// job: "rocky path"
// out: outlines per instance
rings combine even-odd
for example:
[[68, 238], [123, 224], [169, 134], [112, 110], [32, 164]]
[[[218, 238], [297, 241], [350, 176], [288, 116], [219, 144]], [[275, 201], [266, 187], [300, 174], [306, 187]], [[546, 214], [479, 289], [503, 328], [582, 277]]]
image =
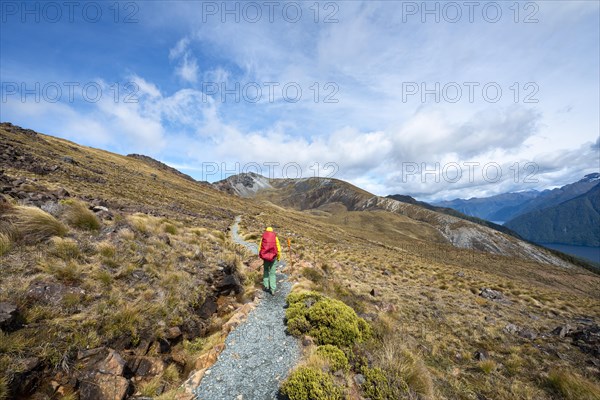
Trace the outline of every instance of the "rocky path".
[[[226, 346], [216, 363], [207, 371], [200, 385], [195, 392], [197, 400], [269, 400], [276, 399], [280, 382], [285, 378], [300, 356], [300, 346], [297, 340], [285, 333], [284, 311], [285, 299], [291, 288], [291, 283], [287, 282], [285, 274], [277, 273], [277, 291], [274, 297], [264, 292], [257, 306], [250, 314], [245, 322], [229, 334], [225, 342]], [[237, 216], [231, 231], [233, 240], [254, 252], [258, 252], [256, 244], [245, 242], [239, 235], [238, 226], [241, 218]]]

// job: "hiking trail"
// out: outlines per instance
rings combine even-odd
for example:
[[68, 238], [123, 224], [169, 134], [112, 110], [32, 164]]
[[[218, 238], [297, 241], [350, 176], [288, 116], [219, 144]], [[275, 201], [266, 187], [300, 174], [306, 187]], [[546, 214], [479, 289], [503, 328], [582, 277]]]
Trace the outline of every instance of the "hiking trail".
[[[229, 334], [225, 342], [226, 347], [222, 352], [214, 365], [207, 370], [200, 384], [195, 390], [196, 400], [270, 400], [278, 398], [279, 385], [287, 376], [300, 357], [300, 345], [297, 339], [285, 333], [285, 300], [292, 286], [284, 273], [277, 273], [277, 290], [274, 296], [264, 291], [255, 309], [251, 311], [246, 320]], [[234, 242], [243, 245], [256, 255], [258, 252], [258, 245], [243, 240], [239, 234], [239, 224], [241, 217], [237, 216], [231, 228], [231, 236]], [[281, 261], [278, 268], [285, 266], [285, 262]]]

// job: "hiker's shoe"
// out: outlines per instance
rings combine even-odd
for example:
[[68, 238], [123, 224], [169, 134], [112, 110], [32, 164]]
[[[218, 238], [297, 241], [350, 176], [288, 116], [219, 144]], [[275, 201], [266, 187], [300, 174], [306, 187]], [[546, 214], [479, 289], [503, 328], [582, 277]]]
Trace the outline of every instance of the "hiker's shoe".
[[270, 294], [273, 296], [275, 295], [275, 290], [273, 289], [269, 289]]

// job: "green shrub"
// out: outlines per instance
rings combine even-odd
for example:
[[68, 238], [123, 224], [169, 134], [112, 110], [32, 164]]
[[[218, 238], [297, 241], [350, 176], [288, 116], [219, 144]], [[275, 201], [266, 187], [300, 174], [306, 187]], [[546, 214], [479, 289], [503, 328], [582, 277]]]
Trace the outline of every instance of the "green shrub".
[[390, 386], [385, 375], [385, 374], [381, 368], [372, 368], [364, 367], [361, 371], [365, 379], [365, 383], [363, 383], [362, 388], [365, 396], [373, 400], [381, 400], [392, 399]]
[[286, 311], [286, 318], [289, 332], [293, 335], [298, 336], [302, 334], [308, 334], [314, 338], [318, 344], [324, 345], [329, 344], [340, 347], [349, 346], [363, 341], [370, 336], [370, 329], [367, 323], [356, 315], [355, 311], [341, 301], [329, 298], [314, 292], [291, 293], [287, 299], [289, 307]]
[[76, 200], [65, 200], [61, 202], [66, 208], [64, 213], [64, 217], [68, 224], [77, 228], [92, 231], [99, 230], [100, 226], [100, 222], [94, 213], [88, 209], [84, 203]]
[[331, 345], [324, 345], [318, 347], [316, 351], [317, 354], [327, 360], [329, 363], [332, 371], [337, 371], [339, 370], [348, 371], [349, 367], [349, 363], [348, 359], [342, 350], [335, 346]]
[[364, 397], [368, 397], [372, 400], [397, 400], [399, 397], [390, 386], [385, 373], [381, 368], [373, 368], [363, 367], [361, 371], [365, 379], [365, 381], [362, 386]]
[[281, 391], [284, 395], [288, 396], [290, 400], [340, 400], [344, 398], [342, 390], [334, 384], [331, 376], [317, 369], [306, 367], [300, 367], [291, 374], [281, 387]]
[[17, 230], [19, 236], [27, 243], [36, 243], [54, 236], [64, 236], [68, 230], [61, 222], [51, 215], [40, 209], [35, 207], [19, 206], [14, 208], [14, 212], [15, 220], [14, 225]]

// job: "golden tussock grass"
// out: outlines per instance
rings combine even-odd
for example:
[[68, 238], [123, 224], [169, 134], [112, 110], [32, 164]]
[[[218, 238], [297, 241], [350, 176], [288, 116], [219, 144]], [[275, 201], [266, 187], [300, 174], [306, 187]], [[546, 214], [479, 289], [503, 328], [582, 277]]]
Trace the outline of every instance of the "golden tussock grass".
[[54, 237], [50, 239], [51, 245], [50, 253], [66, 261], [80, 257], [80, 251], [78, 243], [74, 240], [69, 238]]
[[0, 257], [7, 253], [11, 250], [12, 245], [12, 241], [8, 234], [2, 233], [0, 233]]
[[12, 213], [15, 218], [14, 225], [20, 237], [25, 243], [36, 243], [48, 239], [53, 236], [63, 236], [67, 234], [68, 230], [66, 226], [52, 215], [36, 207], [22, 206], [18, 206], [13, 209]]
[[61, 202], [65, 209], [63, 213], [63, 217], [68, 224], [74, 227], [84, 230], [96, 231], [99, 230], [101, 225], [99, 220], [93, 212], [87, 208], [86, 204], [81, 201], [71, 199], [69, 200], [65, 200]]
[[599, 384], [574, 373], [566, 371], [563, 369], [555, 369], [549, 372], [547, 380], [549, 385], [567, 400], [596, 400], [600, 399], [600, 384]]

